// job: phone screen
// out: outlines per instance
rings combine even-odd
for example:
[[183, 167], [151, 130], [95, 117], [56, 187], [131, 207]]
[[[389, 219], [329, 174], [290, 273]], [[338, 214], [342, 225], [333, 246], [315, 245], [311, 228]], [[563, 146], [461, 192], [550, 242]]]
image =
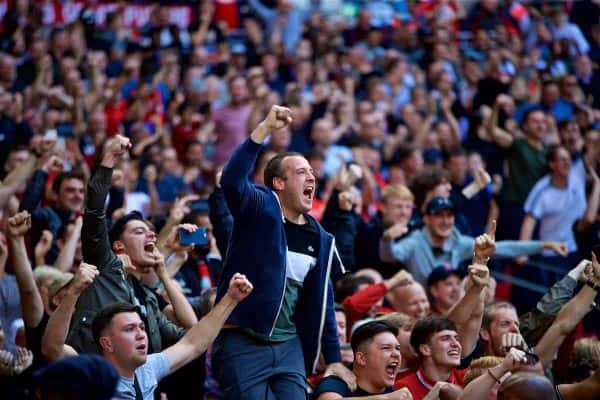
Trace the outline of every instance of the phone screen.
[[187, 230], [181, 229], [179, 231], [179, 241], [181, 245], [186, 246], [192, 245], [201, 246], [208, 246], [208, 240], [206, 230], [206, 228], [199, 228], [194, 232], [188, 232]]

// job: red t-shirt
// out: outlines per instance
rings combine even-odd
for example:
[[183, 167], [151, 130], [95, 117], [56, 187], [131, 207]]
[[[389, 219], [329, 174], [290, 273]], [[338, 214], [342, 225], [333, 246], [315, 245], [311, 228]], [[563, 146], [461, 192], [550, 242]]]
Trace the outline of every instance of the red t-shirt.
[[[413, 397], [413, 400], [422, 400], [436, 384], [437, 383], [426, 377], [421, 368], [420, 369], [400, 379], [397, 379], [394, 385], [394, 391], [407, 386]], [[466, 369], [463, 370], [453, 369], [447, 381], [447, 382], [461, 386], [463, 386], [463, 379], [467, 371]]]

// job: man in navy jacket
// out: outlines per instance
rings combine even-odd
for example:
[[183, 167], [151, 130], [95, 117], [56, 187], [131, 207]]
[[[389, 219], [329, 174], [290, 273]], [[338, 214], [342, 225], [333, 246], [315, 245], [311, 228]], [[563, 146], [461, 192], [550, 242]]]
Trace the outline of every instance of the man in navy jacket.
[[240, 271], [254, 284], [254, 292], [234, 310], [213, 346], [213, 369], [227, 399], [306, 399], [305, 372], [314, 373], [321, 352], [327, 365], [341, 361], [335, 317], [333, 291], [330, 276], [343, 270], [333, 236], [325, 231], [309, 214], [315, 193], [316, 181], [308, 161], [299, 153], [286, 153], [274, 157], [265, 168], [265, 185], [252, 184], [249, 178], [256, 157], [269, 134], [290, 124], [292, 117], [289, 109], [274, 105], [266, 118], [234, 152], [222, 173], [221, 186], [234, 220], [233, 230], [217, 294], [217, 301], [226, 293], [228, 281], [234, 273]]

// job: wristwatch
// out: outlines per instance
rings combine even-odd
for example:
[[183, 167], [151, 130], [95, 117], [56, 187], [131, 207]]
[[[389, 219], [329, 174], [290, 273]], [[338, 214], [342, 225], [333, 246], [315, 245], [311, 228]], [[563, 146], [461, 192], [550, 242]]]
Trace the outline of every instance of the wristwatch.
[[586, 279], [585, 284], [590, 287], [596, 291], [599, 291], [600, 289], [600, 285], [598, 285], [593, 282], [589, 279]]

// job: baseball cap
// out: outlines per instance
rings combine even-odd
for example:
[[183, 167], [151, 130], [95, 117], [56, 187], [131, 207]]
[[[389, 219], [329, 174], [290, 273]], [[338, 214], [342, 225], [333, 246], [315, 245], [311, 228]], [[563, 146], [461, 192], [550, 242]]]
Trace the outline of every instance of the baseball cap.
[[39, 266], [33, 270], [35, 282], [49, 281], [51, 282], [48, 287], [48, 297], [50, 301], [59, 291], [70, 283], [74, 276], [71, 272], [63, 272], [54, 267], [46, 266]]
[[455, 207], [453, 203], [450, 199], [442, 197], [434, 197], [428, 202], [426, 209], [426, 214], [435, 214], [443, 210], [447, 209], [453, 212], [455, 211]]
[[84, 394], [88, 400], [109, 400], [114, 396], [119, 379], [119, 375], [114, 367], [107, 360], [97, 355], [87, 354], [65, 358], [40, 369], [33, 374], [33, 384], [37, 388], [59, 394], [67, 395], [71, 395], [75, 393]]
[[130, 221], [134, 220], [138, 220], [145, 221], [143, 215], [138, 211], [133, 211], [116, 220], [110, 229], [109, 234], [109, 238], [111, 245], [117, 240], [119, 239], [125, 228], [126, 224]]
[[448, 264], [444, 264], [433, 269], [429, 276], [427, 280], [427, 288], [435, 284], [440, 281], [446, 280], [449, 276], [454, 275], [461, 278], [461, 274], [460, 274], [459, 270], [454, 269]]

